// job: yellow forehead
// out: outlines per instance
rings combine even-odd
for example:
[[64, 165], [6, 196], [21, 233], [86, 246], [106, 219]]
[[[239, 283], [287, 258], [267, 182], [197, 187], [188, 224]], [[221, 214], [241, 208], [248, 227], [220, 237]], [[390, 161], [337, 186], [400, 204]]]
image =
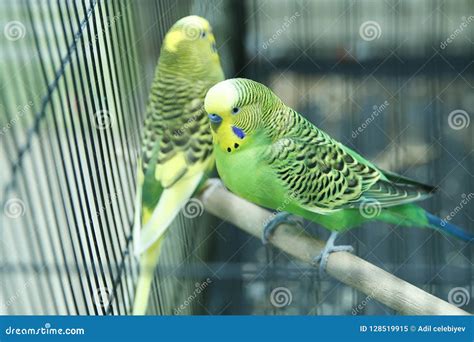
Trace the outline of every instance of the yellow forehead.
[[228, 112], [232, 107], [234, 107], [238, 100], [238, 93], [234, 85], [232, 80], [227, 80], [218, 83], [211, 88], [209, 90], [205, 98], [205, 109], [208, 113], [212, 113], [221, 114]]
[[201, 17], [197, 16], [187, 16], [177, 21], [171, 28], [166, 35], [164, 41], [164, 48], [174, 53], [177, 49], [177, 46], [181, 41], [185, 39], [190, 41], [199, 39], [202, 32], [207, 31], [208, 32], [211, 28], [209, 22], [205, 19]]

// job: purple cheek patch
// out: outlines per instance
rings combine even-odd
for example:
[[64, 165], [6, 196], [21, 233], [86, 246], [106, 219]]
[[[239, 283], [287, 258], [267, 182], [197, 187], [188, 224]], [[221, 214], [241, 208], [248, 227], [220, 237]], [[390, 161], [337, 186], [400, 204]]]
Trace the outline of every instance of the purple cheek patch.
[[245, 136], [245, 134], [243, 130], [235, 126], [232, 126], [232, 129], [234, 133], [238, 138], [243, 139]]

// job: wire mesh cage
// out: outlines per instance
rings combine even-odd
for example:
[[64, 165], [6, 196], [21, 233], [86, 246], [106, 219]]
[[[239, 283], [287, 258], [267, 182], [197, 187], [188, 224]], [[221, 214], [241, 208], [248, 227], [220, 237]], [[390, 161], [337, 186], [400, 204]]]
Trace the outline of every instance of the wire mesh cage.
[[[130, 315], [139, 268], [131, 247], [137, 159], [146, 104], [163, 37], [176, 20], [190, 14], [202, 15], [212, 23], [226, 77], [248, 77], [268, 85], [288, 104], [338, 140], [387, 169], [439, 187], [438, 195], [423, 203], [423, 207], [472, 231], [473, 167], [473, 129], [470, 120], [474, 106], [473, 40], [474, 8], [472, 1], [396, 1], [306, 0], [189, 1], [142, 0], [48, 2], [4, 0], [0, 5], [2, 24], [0, 71], [1, 165], [5, 166], [0, 180], [2, 207], [0, 242], [0, 314], [51, 314]], [[196, 213], [181, 212], [170, 228], [154, 279], [148, 314], [395, 314], [392, 310], [349, 287], [319, 276], [316, 268], [300, 263], [197, 208]], [[470, 299], [474, 295], [473, 248], [434, 231], [402, 228], [373, 222], [343, 235], [340, 240], [354, 245], [356, 254], [441, 298], [449, 299], [455, 289], [463, 288]], [[305, 229], [317, 236], [327, 238], [327, 230], [305, 221]], [[275, 302], [274, 291], [284, 291], [285, 305]], [[473, 300], [461, 303], [465, 310], [473, 312]]]

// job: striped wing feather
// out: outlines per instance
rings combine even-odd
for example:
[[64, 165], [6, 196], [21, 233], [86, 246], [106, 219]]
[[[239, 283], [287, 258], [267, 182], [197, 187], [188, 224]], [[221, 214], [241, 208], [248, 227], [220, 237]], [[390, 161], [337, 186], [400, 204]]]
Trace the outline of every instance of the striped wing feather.
[[[164, 81], [156, 83], [152, 90], [152, 100], [148, 107], [142, 146], [143, 170], [145, 175], [154, 175], [155, 179], [161, 182], [164, 188], [169, 187], [188, 174], [193, 165], [206, 162], [212, 153], [212, 137], [207, 123], [207, 119], [203, 107], [203, 101], [206, 90], [211, 86], [203, 82], [199, 84], [192, 84], [187, 80], [172, 79], [168, 82]], [[172, 87], [173, 91], [169, 91], [168, 87]], [[167, 167], [167, 163], [171, 168]]]
[[332, 139], [326, 134], [318, 129], [306, 120], [301, 120], [299, 124], [306, 134], [301, 137], [293, 131], [285, 136], [281, 137], [272, 144], [266, 157], [271, 166], [292, 197], [303, 207], [309, 210], [323, 214], [342, 209], [359, 207], [364, 201], [369, 199], [379, 202], [382, 207], [393, 206], [420, 200], [429, 196], [433, 188], [416, 182], [392, 173], [385, 173], [353, 151]]

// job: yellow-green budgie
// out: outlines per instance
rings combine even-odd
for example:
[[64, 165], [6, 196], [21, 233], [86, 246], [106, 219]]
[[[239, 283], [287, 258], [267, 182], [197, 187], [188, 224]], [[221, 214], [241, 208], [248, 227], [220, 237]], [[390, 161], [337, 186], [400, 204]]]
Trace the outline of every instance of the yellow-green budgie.
[[154, 270], [157, 264], [165, 232], [182, 207], [186, 204], [206, 175], [214, 167], [214, 161], [211, 132], [203, 106], [204, 97], [209, 88], [224, 78], [212, 29], [207, 20], [197, 16], [188, 16], [177, 21], [165, 35], [149, 99], [144, 126], [141, 157], [138, 164], [137, 191], [135, 205], [134, 244], [135, 254], [140, 256], [140, 274], [137, 286], [133, 309], [133, 315], [141, 315], [146, 313], [148, 301]]
[[[431, 214], [413, 203], [428, 197], [434, 192], [435, 188], [387, 171], [382, 170], [352, 150], [333, 139], [285, 104], [266, 86], [248, 79], [231, 79], [219, 83], [211, 88], [205, 97], [205, 107], [211, 123], [217, 170], [225, 185], [234, 193], [252, 202], [273, 209], [281, 208], [285, 211], [305, 218], [323, 226], [333, 232], [324, 252], [319, 258], [323, 271], [330, 251], [350, 249], [346, 246], [334, 247], [333, 243], [337, 232], [348, 230], [368, 221], [381, 221], [415, 227], [428, 227], [448, 233], [462, 240], [474, 242], [474, 235], [462, 230], [454, 225]], [[283, 214], [276, 221], [282, 220]]]

